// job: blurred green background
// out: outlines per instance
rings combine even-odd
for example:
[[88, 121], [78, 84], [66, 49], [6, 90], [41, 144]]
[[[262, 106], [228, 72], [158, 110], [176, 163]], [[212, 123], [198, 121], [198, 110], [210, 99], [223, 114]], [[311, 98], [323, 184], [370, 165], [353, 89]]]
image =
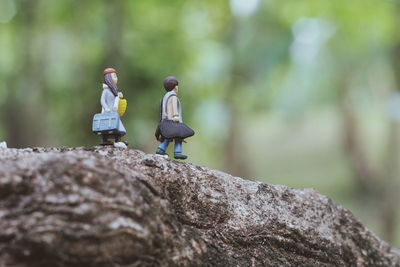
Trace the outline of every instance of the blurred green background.
[[10, 147], [43, 146], [95, 146], [100, 140], [91, 131], [92, 116], [101, 110], [99, 101], [102, 89], [102, 72], [105, 67], [115, 67], [118, 72], [120, 89], [128, 100], [128, 112], [122, 119], [128, 131], [126, 138], [132, 147], [154, 154], [157, 144], [153, 133], [158, 122], [159, 102], [164, 93], [162, 82], [167, 75], [175, 75], [180, 81], [180, 97], [184, 111], [184, 121], [197, 131], [184, 147], [190, 162], [222, 170], [238, 176], [255, 179], [272, 184], [282, 184], [298, 188], [313, 188], [349, 209], [367, 226], [392, 245], [400, 246], [400, 211], [399, 205], [400, 161], [400, 0], [338, 0], [332, 1], [310, 0], [228, 0], [218, 1], [148, 0], [144, 1], [68, 0], [0, 0], [0, 141], [5, 140]]

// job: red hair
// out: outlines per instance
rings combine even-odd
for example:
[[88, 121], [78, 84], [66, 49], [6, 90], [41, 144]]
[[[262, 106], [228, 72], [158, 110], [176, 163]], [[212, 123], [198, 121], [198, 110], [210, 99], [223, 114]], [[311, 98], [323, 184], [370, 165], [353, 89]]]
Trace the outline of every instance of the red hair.
[[107, 68], [103, 71], [103, 75], [111, 73], [116, 73], [116, 70], [113, 68]]

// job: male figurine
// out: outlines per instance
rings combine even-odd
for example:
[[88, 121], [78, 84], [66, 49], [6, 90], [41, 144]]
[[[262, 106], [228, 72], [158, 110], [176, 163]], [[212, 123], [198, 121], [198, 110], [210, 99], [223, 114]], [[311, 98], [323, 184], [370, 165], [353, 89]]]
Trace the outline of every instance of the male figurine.
[[156, 137], [161, 143], [157, 149], [156, 154], [163, 155], [167, 155], [166, 151], [168, 146], [171, 141], [175, 140], [174, 151], [174, 159], [185, 159], [188, 157], [182, 153], [182, 143], [184, 139], [193, 135], [194, 135], [194, 131], [184, 124], [182, 120], [182, 114], [181, 105], [179, 100], [177, 96], [179, 90], [178, 87], [178, 81], [175, 77], [169, 76], [164, 81], [164, 87], [167, 92], [163, 98], [160, 105], [160, 123], [157, 129], [156, 133]]

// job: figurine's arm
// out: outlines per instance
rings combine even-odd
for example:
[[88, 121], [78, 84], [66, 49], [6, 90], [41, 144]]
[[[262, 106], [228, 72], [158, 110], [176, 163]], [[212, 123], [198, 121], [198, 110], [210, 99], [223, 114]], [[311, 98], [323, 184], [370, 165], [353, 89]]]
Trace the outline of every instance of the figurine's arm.
[[175, 96], [171, 96], [172, 106], [172, 112], [173, 112], [172, 116], [173, 114], [172, 118], [173, 116], [173, 121], [179, 122], [180, 121], [180, 117], [178, 109], [178, 98]]
[[106, 98], [107, 91], [105, 90], [103, 90], [100, 101], [101, 105], [105, 112], [109, 112], [110, 110], [108, 106], [107, 107]]
[[119, 101], [120, 98], [118, 96], [114, 98], [113, 111], [117, 112], [118, 111]]

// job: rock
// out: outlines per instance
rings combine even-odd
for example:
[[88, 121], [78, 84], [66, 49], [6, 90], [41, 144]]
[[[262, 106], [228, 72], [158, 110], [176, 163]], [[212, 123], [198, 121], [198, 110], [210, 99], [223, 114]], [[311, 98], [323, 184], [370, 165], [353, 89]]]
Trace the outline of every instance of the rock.
[[154, 155], [147, 155], [140, 151], [107, 147], [90, 148], [54, 148], [8, 149], [0, 154], [0, 266], [334, 266], [400, 266], [400, 250], [391, 247], [368, 230], [347, 210], [335, 204], [331, 200], [311, 189], [297, 190], [284, 186], [274, 186], [243, 179], [203, 167], [170, 160]]

